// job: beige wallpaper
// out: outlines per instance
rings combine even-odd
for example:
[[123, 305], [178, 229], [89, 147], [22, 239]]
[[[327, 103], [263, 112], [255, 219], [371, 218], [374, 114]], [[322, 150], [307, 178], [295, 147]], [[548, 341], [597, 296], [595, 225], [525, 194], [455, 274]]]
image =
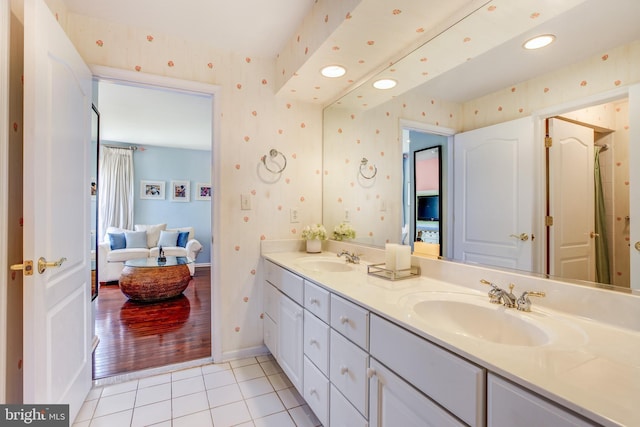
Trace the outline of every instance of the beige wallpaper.
[[[162, 34], [71, 14], [67, 15], [52, 2], [50, 6], [61, 22], [66, 22], [66, 32], [87, 63], [212, 84], [221, 86], [221, 110], [212, 118], [221, 126], [221, 182], [213, 189], [218, 195], [220, 220], [222, 224], [221, 235], [215, 236], [221, 247], [220, 260], [222, 280], [223, 351], [233, 357], [235, 351], [262, 346], [262, 293], [257, 272], [260, 259], [260, 240], [298, 238], [303, 225], [321, 220], [321, 136], [321, 106], [288, 101], [275, 95], [275, 61], [216, 51], [203, 42], [193, 43], [170, 38]], [[287, 169], [278, 177], [265, 174], [259, 159], [273, 147], [287, 155]], [[240, 193], [251, 194], [251, 210], [240, 211]], [[290, 223], [289, 209], [293, 207], [299, 208], [300, 223]]]

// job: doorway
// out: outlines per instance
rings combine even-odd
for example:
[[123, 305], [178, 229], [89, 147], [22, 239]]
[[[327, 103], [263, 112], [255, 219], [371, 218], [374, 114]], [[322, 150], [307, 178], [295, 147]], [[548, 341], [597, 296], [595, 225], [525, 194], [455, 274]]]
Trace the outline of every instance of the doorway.
[[[121, 295], [117, 286], [106, 285], [93, 305], [96, 335], [104, 331], [105, 310], [109, 311], [106, 317], [115, 323], [114, 327], [124, 328], [128, 339], [137, 338], [156, 342], [156, 350], [146, 348], [142, 353], [150, 352], [147, 365], [137, 362], [146, 356], [139, 353], [135, 355], [136, 363], [122, 364], [101, 360], [99, 365], [108, 368], [98, 369], [97, 360], [94, 367], [94, 378], [110, 376], [152, 367], [156, 368], [190, 360], [215, 359], [219, 334], [211, 326], [220, 323], [212, 321], [217, 315], [211, 295], [215, 293], [214, 252], [212, 242], [215, 226], [214, 204], [215, 192], [210, 201], [200, 198], [194, 193], [199, 185], [205, 183], [214, 189], [216, 180], [213, 166], [217, 161], [215, 153], [218, 149], [216, 142], [217, 124], [213, 120], [217, 99], [217, 87], [210, 85], [92, 66], [97, 94], [95, 101], [101, 110], [101, 118], [104, 124], [109, 124], [109, 108], [100, 108], [101, 100], [106, 98], [105, 87], [134, 91], [137, 103], [145, 90], [153, 93], [152, 108], [146, 109], [130, 105], [120, 107], [126, 117], [128, 109], [135, 108], [127, 114], [137, 121], [130, 138], [124, 134], [114, 135], [102, 127], [102, 143], [138, 147], [134, 155], [150, 160], [141, 167], [142, 173], [135, 172], [134, 223], [150, 224], [158, 222], [148, 213], [166, 210], [162, 222], [167, 222], [169, 227], [194, 226], [196, 235], [204, 246], [197, 259], [193, 279], [182, 297], [155, 304], [136, 306]], [[169, 190], [173, 181], [189, 181], [192, 195], [187, 203], [175, 203], [168, 191], [164, 201], [140, 200], [140, 181], [146, 179], [161, 180]], [[201, 112], [189, 113], [186, 107], [178, 110], [181, 116], [165, 119], [157, 96], [173, 97], [188, 97], [204, 99], [209, 108], [204, 118]], [[150, 116], [177, 127], [179, 136], [174, 138], [179, 144], [166, 143], [167, 135], [173, 130], [164, 128], [154, 137], [149, 129], [139, 125]], [[117, 344], [112, 343], [113, 333], [110, 339], [101, 340], [94, 355], [122, 359], [124, 338]], [[177, 160], [181, 153], [202, 153], [204, 149], [207, 153], [196, 157], [211, 159], [205, 162], [206, 176], [193, 177], [189, 159]], [[190, 120], [206, 121], [205, 127], [209, 130], [206, 150], [192, 142], [199, 139], [193, 132], [194, 125]], [[138, 319], [142, 310], [155, 315], [160, 323], [171, 323], [171, 331], [165, 331], [166, 325], [148, 330], [148, 319]], [[187, 172], [169, 171], [167, 163], [183, 164]], [[190, 338], [194, 338], [198, 345], [183, 345]], [[197, 216], [207, 210], [206, 220]], [[171, 339], [180, 343], [172, 348]], [[141, 211], [136, 213], [136, 203]], [[163, 357], [151, 357], [162, 353]], [[100, 346], [112, 345], [110, 349]], [[105, 237], [97, 235], [99, 241]]]
[[[567, 147], [578, 147], [578, 139], [574, 137], [555, 138], [547, 151], [552, 153], [555, 148], [557, 153], [547, 156], [547, 167], [551, 174], [547, 212], [553, 217], [553, 225], [548, 226], [547, 273], [571, 279], [585, 280], [625, 287], [630, 285], [630, 272], [629, 153], [629, 135], [626, 129], [629, 119], [629, 99], [625, 98], [560, 114], [548, 121], [562, 120], [557, 125], [565, 129], [572, 129], [572, 136], [582, 129], [589, 141], [584, 150], [562, 150]], [[556, 200], [554, 210], [554, 194], [566, 202], [579, 192], [580, 187], [585, 194], [578, 200], [564, 204], [570, 211], [588, 199], [589, 205], [578, 210], [579, 214], [571, 214], [560, 209], [563, 203]], [[561, 168], [561, 177], [554, 176], [554, 161], [559, 165], [562, 151], [566, 151], [565, 165]], [[560, 183], [573, 180], [577, 182], [568, 186], [564, 196]], [[563, 231], [561, 235], [553, 230], [557, 223]], [[582, 219], [585, 223], [582, 229], [577, 229]], [[573, 236], [563, 230], [573, 230]], [[584, 154], [580, 160], [580, 151]], [[569, 151], [575, 152], [570, 157]]]

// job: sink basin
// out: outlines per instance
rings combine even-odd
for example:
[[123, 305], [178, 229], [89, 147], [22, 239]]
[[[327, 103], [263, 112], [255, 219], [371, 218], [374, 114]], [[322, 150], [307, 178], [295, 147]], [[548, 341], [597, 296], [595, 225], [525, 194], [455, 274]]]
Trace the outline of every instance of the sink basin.
[[352, 271], [353, 267], [342, 259], [330, 257], [307, 257], [297, 260], [297, 262], [302, 268], [316, 272], [345, 272]]
[[508, 309], [500, 305], [490, 304], [487, 298], [473, 295], [440, 293], [425, 293], [418, 297], [409, 298], [406, 302], [410, 307], [409, 317], [446, 332], [469, 337], [498, 344], [518, 346], [541, 346], [547, 344], [551, 341], [551, 335], [546, 327], [533, 319], [529, 313], [518, 312], [514, 309]]

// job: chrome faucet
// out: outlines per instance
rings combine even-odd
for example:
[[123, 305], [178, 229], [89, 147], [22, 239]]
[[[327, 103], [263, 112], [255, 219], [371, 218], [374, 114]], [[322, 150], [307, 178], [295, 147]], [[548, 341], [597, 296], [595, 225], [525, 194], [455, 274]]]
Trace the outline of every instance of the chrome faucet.
[[340, 257], [344, 255], [347, 263], [359, 264], [360, 259], [358, 255], [355, 253], [350, 253], [346, 250], [342, 250], [341, 252], [336, 255]]
[[513, 289], [515, 286], [512, 282], [509, 286], [509, 292], [484, 279], [481, 279], [480, 282], [487, 285], [491, 286], [491, 289], [488, 293], [489, 298], [491, 303], [496, 304], [503, 304], [505, 307], [512, 308], [516, 307], [516, 297], [513, 293]]
[[479, 281], [483, 284], [491, 286], [491, 289], [488, 293], [491, 303], [498, 304], [502, 304], [506, 307], [511, 308], [516, 308], [521, 311], [530, 312], [531, 310], [531, 302], [528, 296], [537, 297], [544, 297], [546, 296], [545, 292], [535, 291], [526, 291], [518, 298], [512, 293], [515, 286], [512, 282], [509, 286], [509, 292], [484, 279]]
[[537, 297], [544, 297], [546, 296], [545, 292], [537, 291], [525, 291], [517, 300], [516, 305], [517, 303], [517, 309], [521, 311], [530, 312], [531, 310], [531, 302], [528, 296]]

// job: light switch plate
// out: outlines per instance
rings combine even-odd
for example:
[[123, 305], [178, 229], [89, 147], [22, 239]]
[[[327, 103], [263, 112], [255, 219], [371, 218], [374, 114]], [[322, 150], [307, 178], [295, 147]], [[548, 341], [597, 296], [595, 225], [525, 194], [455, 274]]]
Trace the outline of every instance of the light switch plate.
[[299, 223], [300, 221], [299, 216], [300, 212], [299, 212], [298, 208], [291, 208], [290, 211], [290, 222], [293, 223]]
[[251, 198], [250, 194], [243, 193], [242, 195], [241, 193], [241, 210], [250, 210], [251, 208]]

